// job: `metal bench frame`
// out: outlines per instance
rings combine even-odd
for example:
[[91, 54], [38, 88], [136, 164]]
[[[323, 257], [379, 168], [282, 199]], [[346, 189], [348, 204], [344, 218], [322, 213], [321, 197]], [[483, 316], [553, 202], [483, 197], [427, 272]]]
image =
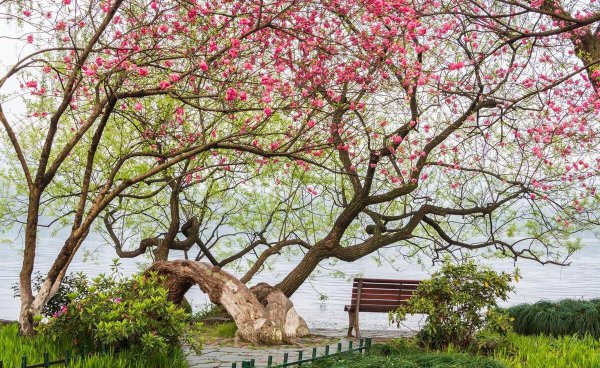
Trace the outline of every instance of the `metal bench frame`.
[[346, 305], [344, 310], [349, 313], [349, 324], [347, 337], [352, 337], [352, 330], [356, 330], [356, 337], [360, 339], [359, 318], [359, 312], [364, 312], [387, 313], [396, 309], [407, 302], [418, 287], [420, 280], [404, 280], [384, 279], [362, 278], [355, 278], [353, 284], [351, 301], [351, 305]]

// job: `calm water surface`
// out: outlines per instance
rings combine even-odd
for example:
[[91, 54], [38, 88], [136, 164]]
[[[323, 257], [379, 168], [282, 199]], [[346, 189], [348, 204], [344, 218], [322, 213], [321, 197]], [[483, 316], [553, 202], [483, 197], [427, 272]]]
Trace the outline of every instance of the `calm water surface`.
[[[516, 292], [505, 305], [510, 305], [547, 299], [552, 300], [564, 298], [600, 298], [600, 242], [594, 239], [587, 239], [585, 248], [573, 256], [571, 266], [565, 267], [550, 265], [542, 265], [529, 261], [520, 261], [515, 265], [520, 268], [523, 279], [516, 286]], [[333, 278], [324, 268], [302, 286], [291, 298], [298, 311], [307, 321], [310, 327], [342, 328], [347, 326], [347, 316], [342, 307], [349, 302], [351, 282], [348, 278]], [[21, 265], [21, 253], [16, 240], [12, 245], [0, 243], [0, 319], [16, 319], [18, 314], [18, 300], [12, 297], [11, 285], [18, 281], [18, 276]], [[352, 263], [339, 262], [332, 267], [327, 260], [321, 264], [327, 269], [343, 270], [348, 275], [362, 274], [366, 277], [417, 279], [426, 278], [430, 271], [418, 265], [405, 262], [395, 264], [396, 269], [389, 265], [377, 266], [371, 257]], [[82, 271], [90, 275], [109, 271], [111, 262], [116, 256], [113, 249], [105, 245], [105, 241], [98, 235], [90, 235], [72, 264], [70, 271]], [[40, 237], [36, 265], [40, 270], [47, 270], [62, 244], [63, 237], [58, 234], [46, 234], [42, 232]], [[254, 282], [264, 281], [274, 283], [281, 279], [297, 262], [278, 261], [276, 269], [258, 276]], [[396, 328], [388, 325], [387, 314], [361, 314], [361, 327], [366, 328], [379, 329]], [[209, 302], [207, 298], [196, 286], [186, 295], [194, 307], [198, 308]], [[125, 259], [121, 260], [123, 272], [129, 274], [138, 271], [139, 260]], [[513, 262], [506, 260], [489, 262], [496, 270], [511, 271], [514, 266]], [[420, 320], [420, 316], [407, 321], [407, 327], [415, 328]], [[90, 252], [94, 254], [93, 260], [84, 259]], [[320, 294], [328, 296], [326, 300], [319, 299]]]

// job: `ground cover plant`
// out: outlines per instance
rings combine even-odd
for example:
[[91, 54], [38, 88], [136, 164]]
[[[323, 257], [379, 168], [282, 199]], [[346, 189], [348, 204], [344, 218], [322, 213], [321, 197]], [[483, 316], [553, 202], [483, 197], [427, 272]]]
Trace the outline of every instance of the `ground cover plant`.
[[506, 309], [513, 320], [513, 327], [516, 333], [526, 335], [537, 335], [541, 334], [554, 336], [577, 335], [582, 336], [589, 335], [595, 338], [600, 338], [600, 299], [588, 300], [580, 300], [567, 299], [555, 302], [547, 301], [542, 301], [532, 304], [522, 304]]
[[374, 345], [371, 349], [369, 353], [365, 354], [352, 353], [339, 355], [331, 358], [319, 360], [311, 365], [311, 367], [320, 368], [455, 368], [459, 367], [464, 368], [504, 368], [505, 366], [499, 362], [491, 358], [474, 356], [458, 352], [445, 352], [423, 351], [414, 346], [411, 347], [403, 342], [399, 344], [394, 343], [388, 344]]
[[[70, 341], [56, 340], [46, 336], [40, 335], [30, 338], [19, 336], [19, 325], [14, 323], [0, 326], [0, 359], [6, 367], [18, 367], [21, 363], [22, 356], [27, 356], [29, 364], [35, 364], [43, 362], [43, 353], [48, 352], [51, 360], [64, 359], [67, 350], [73, 350], [73, 356], [82, 356], [76, 354]], [[99, 353], [85, 354], [85, 359], [79, 360], [68, 366], [78, 368], [146, 368], [150, 367], [179, 368], [188, 367], [183, 351], [178, 345], [174, 345], [169, 352], [154, 354], [150, 357], [131, 350], [126, 350], [116, 353]]]
[[361, 355], [357, 354], [345, 354], [316, 362], [310, 367], [321, 368], [450, 368], [555, 368], [595, 368], [600, 367], [600, 342], [592, 337], [580, 338], [568, 336], [558, 338], [547, 336], [523, 336], [513, 333], [501, 337], [502, 341], [489, 356], [484, 356], [482, 351], [472, 350], [465, 352], [452, 346], [442, 349], [432, 350], [419, 347], [419, 342], [415, 339], [397, 339], [384, 344], [377, 344], [373, 346], [369, 353]]

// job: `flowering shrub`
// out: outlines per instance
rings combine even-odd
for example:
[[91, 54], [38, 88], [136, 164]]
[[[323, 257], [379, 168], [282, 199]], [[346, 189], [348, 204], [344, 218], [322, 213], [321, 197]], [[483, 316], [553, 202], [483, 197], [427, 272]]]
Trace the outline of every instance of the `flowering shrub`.
[[[57, 314], [68, 304], [86, 295], [87, 285], [87, 279], [84, 273], [79, 272], [77, 273], [72, 273], [64, 277], [57, 291], [44, 307], [41, 313], [46, 316], [53, 316]], [[44, 275], [37, 271], [32, 281], [34, 290], [38, 292], [44, 280]], [[19, 285], [20, 284], [16, 283], [12, 286], [13, 293], [14, 298], [20, 298]]]
[[101, 348], [117, 349], [124, 348], [133, 348], [145, 354], [163, 353], [168, 350], [170, 345], [177, 343], [177, 339], [182, 335], [189, 316], [184, 310], [178, 307], [167, 299], [167, 290], [161, 285], [161, 278], [154, 274], [138, 275], [128, 279], [102, 275], [94, 279], [86, 290], [87, 295], [60, 308], [53, 316], [44, 318], [38, 328], [40, 332], [62, 340], [69, 340], [77, 347], [97, 350]]
[[413, 297], [405, 305], [389, 315], [391, 320], [399, 324], [405, 319], [407, 314], [427, 314], [426, 324], [420, 332], [419, 336], [424, 345], [434, 348], [439, 348], [452, 344], [462, 347], [470, 347], [475, 341], [475, 334], [483, 329], [487, 329], [502, 333], [508, 332], [511, 327], [510, 317], [506, 313], [499, 310], [496, 299], [506, 300], [509, 292], [514, 291], [511, 280], [517, 281], [519, 276], [517, 271], [513, 274], [503, 272], [499, 273], [492, 270], [479, 268], [475, 262], [470, 261], [459, 265], [445, 262], [440, 270], [432, 275], [430, 279], [422, 281]]

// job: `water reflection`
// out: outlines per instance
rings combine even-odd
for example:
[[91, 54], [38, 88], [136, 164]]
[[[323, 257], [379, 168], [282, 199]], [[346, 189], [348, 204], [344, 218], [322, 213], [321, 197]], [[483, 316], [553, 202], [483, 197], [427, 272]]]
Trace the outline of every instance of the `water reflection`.
[[[509, 305], [546, 299], [554, 300], [564, 298], [600, 298], [600, 243], [595, 240], [588, 240], [585, 247], [573, 256], [571, 266], [565, 267], [550, 265], [545, 266], [529, 261], [520, 261], [516, 264], [521, 270], [522, 280], [516, 286], [516, 292], [505, 305]], [[292, 298], [299, 312], [307, 321], [310, 327], [321, 327], [342, 328], [347, 326], [347, 315], [343, 310], [343, 306], [350, 301], [351, 280], [331, 277], [326, 270], [316, 274], [296, 292]], [[11, 285], [17, 281], [21, 263], [20, 251], [3, 244], [0, 248], [0, 319], [16, 319], [18, 312], [18, 300], [12, 297]], [[427, 277], [428, 271], [415, 264], [404, 263], [395, 265], [396, 269], [387, 263], [377, 267], [372, 259], [366, 258], [352, 263], [339, 262], [334, 266], [330, 266], [326, 260], [323, 265], [328, 269], [344, 270], [348, 275], [361, 274], [367, 277], [418, 279]], [[109, 271], [109, 266], [115, 255], [112, 249], [104, 245], [102, 237], [91, 235], [69, 270], [73, 272], [82, 271], [90, 275]], [[44, 233], [40, 235], [37, 265], [40, 269], [47, 270], [56, 253], [62, 244], [59, 238]], [[396, 327], [388, 325], [387, 314], [361, 314], [361, 328], [383, 329]], [[255, 281], [275, 282], [292, 269], [295, 262], [278, 262], [274, 269], [257, 277]], [[186, 296], [196, 308], [209, 303], [206, 297], [198, 288], [193, 288]], [[128, 274], [136, 272], [139, 268], [139, 260], [125, 259], [121, 261], [124, 273]], [[510, 271], [514, 266], [513, 262], [508, 260], [488, 262], [497, 270]], [[407, 322], [408, 327], [414, 328], [421, 317], [416, 316]], [[93, 261], [84, 261], [85, 255], [93, 251], [97, 258]], [[318, 296], [324, 294], [328, 298], [322, 301]]]

